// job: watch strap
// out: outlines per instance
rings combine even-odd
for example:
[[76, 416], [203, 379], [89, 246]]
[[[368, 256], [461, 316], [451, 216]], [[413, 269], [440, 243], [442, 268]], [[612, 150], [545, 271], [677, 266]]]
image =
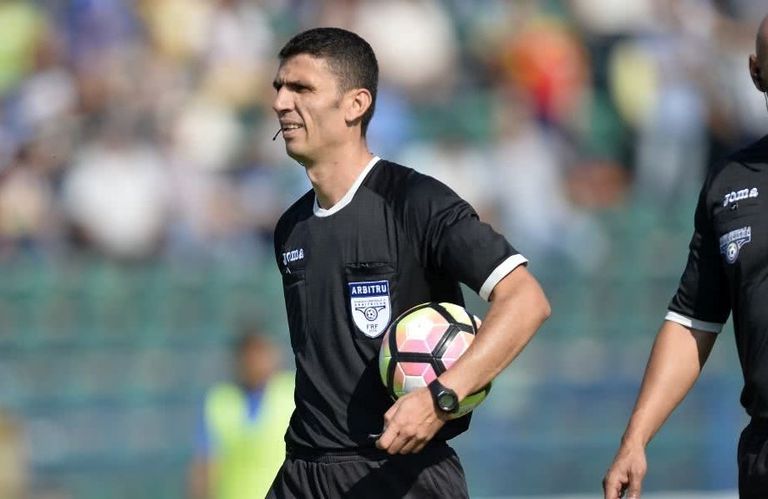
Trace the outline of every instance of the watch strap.
[[[428, 385], [434, 404], [438, 411], [448, 414], [452, 414], [457, 412], [459, 408], [458, 397], [454, 391], [441, 384], [437, 378]], [[446, 395], [451, 396], [454, 401], [454, 407], [451, 409], [446, 409], [440, 406], [440, 398]]]

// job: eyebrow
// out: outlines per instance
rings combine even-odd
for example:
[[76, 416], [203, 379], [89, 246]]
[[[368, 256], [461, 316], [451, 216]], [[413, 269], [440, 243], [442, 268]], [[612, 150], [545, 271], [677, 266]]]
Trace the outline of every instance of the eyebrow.
[[280, 78], [276, 78], [273, 82], [272, 86], [276, 90], [280, 90], [283, 86], [287, 86], [290, 90], [312, 90], [315, 88], [313, 86], [307, 83], [296, 80], [294, 81], [287, 81]]

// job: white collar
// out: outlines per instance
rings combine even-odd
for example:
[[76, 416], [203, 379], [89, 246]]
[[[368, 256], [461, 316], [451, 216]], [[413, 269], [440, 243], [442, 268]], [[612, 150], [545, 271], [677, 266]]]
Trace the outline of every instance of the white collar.
[[324, 209], [320, 207], [316, 196], [315, 194], [314, 208], [313, 206], [314, 215], [320, 217], [327, 217], [332, 215], [339, 211], [351, 202], [356, 192], [359, 188], [365, 178], [373, 167], [380, 159], [378, 156], [374, 156], [359, 175], [351, 187], [339, 201], [329, 209]]

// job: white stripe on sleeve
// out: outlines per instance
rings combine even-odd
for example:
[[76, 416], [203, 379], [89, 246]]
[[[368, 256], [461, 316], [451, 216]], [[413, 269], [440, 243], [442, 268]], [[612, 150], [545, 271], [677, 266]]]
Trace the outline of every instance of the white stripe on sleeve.
[[680, 324], [686, 327], [708, 332], [715, 333], [721, 332], [724, 324], [703, 321], [696, 319], [668, 310], [664, 320], [666, 320]]
[[509, 257], [496, 267], [491, 273], [480, 288], [479, 293], [480, 297], [487, 301], [488, 301], [492, 292], [495, 287], [503, 278], [520, 265], [527, 263], [529, 261], [520, 254], [516, 254]]

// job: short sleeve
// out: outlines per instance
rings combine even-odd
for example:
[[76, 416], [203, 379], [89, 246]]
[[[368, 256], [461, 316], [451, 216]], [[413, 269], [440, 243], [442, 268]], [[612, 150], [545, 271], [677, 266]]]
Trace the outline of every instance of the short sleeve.
[[526, 259], [515, 250], [506, 239], [489, 225], [480, 221], [474, 209], [447, 186], [428, 176], [420, 175], [413, 180], [407, 190], [405, 202], [405, 217], [409, 232], [417, 242], [422, 263], [431, 271], [449, 277], [465, 284], [479, 294], [483, 299], [488, 300], [496, 284], [519, 265], [527, 263]]
[[731, 306], [726, 279], [722, 266], [720, 254], [708, 208], [707, 197], [708, 185], [706, 183], [700, 194], [695, 214], [694, 231], [689, 247], [688, 260], [677, 291], [670, 303], [666, 319], [693, 328], [713, 332], [719, 332], [729, 316]]

